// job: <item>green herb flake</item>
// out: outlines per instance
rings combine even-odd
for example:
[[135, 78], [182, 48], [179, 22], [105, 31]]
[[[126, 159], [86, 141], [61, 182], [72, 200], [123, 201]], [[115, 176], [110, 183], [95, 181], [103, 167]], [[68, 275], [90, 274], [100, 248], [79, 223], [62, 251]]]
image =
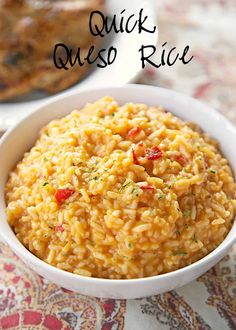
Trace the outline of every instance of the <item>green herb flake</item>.
[[196, 238], [196, 233], [194, 233], [193, 239], [195, 243], [198, 243], [197, 236]]
[[186, 217], [190, 216], [191, 212], [191, 210], [189, 209], [185, 209], [183, 213], [183, 216]]
[[176, 229], [175, 234], [179, 236], [180, 235], [180, 231], [178, 229], [177, 231]]
[[128, 245], [128, 246], [131, 250], [132, 246], [132, 243], [129, 242]]
[[[133, 182], [131, 181], [128, 182], [123, 184], [120, 189], [119, 191], [121, 192], [125, 190], [124, 189], [131, 185]], [[135, 189], [135, 188], [134, 187], [134, 189]]]
[[92, 168], [81, 168], [82, 171], [86, 173], [93, 173], [97, 171], [96, 169]]
[[111, 115], [113, 118], [115, 115], [114, 111]]
[[131, 194], [134, 194], [137, 198], [139, 195], [138, 189], [139, 187], [137, 185], [132, 189]]
[[158, 200], [160, 200], [164, 197], [163, 193], [160, 193], [158, 197]]
[[74, 165], [72, 166], [78, 166], [83, 164], [83, 162], [78, 162], [77, 164], [74, 160], [72, 164]]
[[213, 174], [216, 174], [218, 172], [216, 170], [212, 169], [210, 169], [209, 172]]
[[43, 159], [44, 162], [47, 162], [48, 160], [45, 156]]
[[182, 255], [187, 255], [187, 253], [186, 252], [181, 250], [178, 250], [173, 253], [174, 256], [180, 255], [184, 256]]
[[48, 182], [44, 182], [42, 186], [44, 187], [48, 185], [50, 184]]
[[[96, 180], [94, 181], [98, 181], [101, 176], [100, 174], [100, 176], [96, 176], [92, 178], [89, 179], [89, 181]], [[101, 181], [102, 181], [102, 180], [101, 179]]]

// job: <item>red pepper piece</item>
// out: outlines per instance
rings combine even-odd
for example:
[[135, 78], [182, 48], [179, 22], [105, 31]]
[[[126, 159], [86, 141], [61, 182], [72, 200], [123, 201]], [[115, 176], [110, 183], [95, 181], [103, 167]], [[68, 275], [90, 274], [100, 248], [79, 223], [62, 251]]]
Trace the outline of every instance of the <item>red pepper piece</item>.
[[58, 203], [61, 204], [67, 200], [74, 192], [73, 190], [69, 189], [57, 189], [55, 193], [55, 197]]
[[138, 127], [135, 127], [130, 130], [129, 131], [127, 135], [129, 139], [130, 138], [131, 139], [135, 137], [135, 135], [137, 135], [141, 130], [141, 128], [137, 126]]
[[59, 225], [55, 227], [55, 230], [58, 232], [64, 232], [65, 228], [61, 225]]
[[176, 161], [182, 165], [182, 166], [186, 166], [188, 162], [188, 159], [183, 155], [179, 155], [177, 156], [176, 157]]
[[135, 151], [133, 148], [132, 151], [134, 163], [135, 164], [139, 165], [139, 161]]
[[144, 145], [144, 144], [141, 140], [137, 145], [137, 147], [143, 147]]
[[155, 146], [151, 147], [153, 148], [147, 148], [146, 151], [146, 156], [148, 160], [156, 160], [162, 157], [163, 155], [163, 153], [159, 147]]
[[155, 188], [153, 186], [149, 185], [145, 186], [144, 184], [143, 186], [139, 187], [144, 190], [145, 189], [150, 190], [154, 190]]

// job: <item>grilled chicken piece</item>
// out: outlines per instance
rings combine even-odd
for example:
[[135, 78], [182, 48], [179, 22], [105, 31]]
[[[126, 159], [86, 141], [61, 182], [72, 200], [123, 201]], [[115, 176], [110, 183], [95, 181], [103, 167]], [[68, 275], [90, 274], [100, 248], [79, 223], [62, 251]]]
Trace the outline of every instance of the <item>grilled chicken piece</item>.
[[0, 0], [0, 101], [24, 94], [34, 89], [42, 90], [50, 93], [54, 93], [65, 89], [83, 78], [88, 71], [90, 67], [86, 62], [82, 67], [77, 65], [67, 71], [57, 69], [54, 64], [52, 57], [55, 44], [59, 43], [63, 43], [76, 52], [79, 46], [81, 49], [81, 53], [86, 55], [92, 44], [96, 46], [101, 42], [101, 38], [92, 36], [89, 29], [89, 19], [91, 11], [96, 10], [104, 11], [104, 0], [66, 0], [62, 1], [56, 0], [51, 1], [41, 0]]

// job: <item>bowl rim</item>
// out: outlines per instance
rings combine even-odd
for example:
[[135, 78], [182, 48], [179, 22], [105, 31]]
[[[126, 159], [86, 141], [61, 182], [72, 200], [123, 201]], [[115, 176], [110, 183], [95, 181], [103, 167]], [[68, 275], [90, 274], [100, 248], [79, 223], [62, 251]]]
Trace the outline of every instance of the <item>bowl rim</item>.
[[[36, 256], [25, 247], [18, 239], [8, 223], [6, 215], [1, 221], [5, 221], [7, 225], [7, 232], [1, 231], [0, 235], [3, 239], [3, 242], [7, 243], [17, 255], [22, 257], [23, 261], [27, 260], [35, 266], [40, 268], [47, 272], [54, 273], [53, 275], [64, 276], [72, 280], [80, 280], [88, 283], [104, 284], [111, 285], [116, 284], [129, 285], [133, 283], [140, 284], [144, 282], [150, 282], [163, 279], [170, 279], [179, 276], [188, 271], [193, 271], [201, 268], [206, 264], [211, 262], [218, 256], [223, 257], [225, 252], [236, 242], [236, 236], [234, 237], [231, 232], [236, 231], [236, 217], [234, 220], [231, 228], [224, 240], [211, 252], [202, 258], [193, 263], [186, 266], [170, 272], [157, 275], [139, 278], [123, 279], [114, 279], [94, 277], [89, 277], [72, 273], [58, 268], [49, 264]], [[24, 125], [24, 122], [35, 116], [46, 107], [47, 107], [62, 100], [66, 100], [84, 93], [91, 92], [96, 92], [109, 90], [126, 89], [144, 91], [142, 90], [150, 89], [167, 92], [178, 97], [183, 97], [188, 100], [208, 109], [213, 114], [215, 118], [217, 117], [234, 133], [236, 138], [236, 127], [224, 116], [213, 108], [196, 99], [182, 93], [169, 89], [153, 86], [137, 84], [126, 84], [128, 85], [114, 87], [104, 86], [97, 88], [91, 88], [84, 90], [73, 92], [62, 96], [58, 95], [36, 108], [33, 112], [26, 116], [6, 132], [0, 140], [0, 148], [5, 144], [10, 136], [17, 130], [19, 126]], [[10, 231], [10, 236], [14, 236], [14, 240], [9, 239], [8, 235]]]

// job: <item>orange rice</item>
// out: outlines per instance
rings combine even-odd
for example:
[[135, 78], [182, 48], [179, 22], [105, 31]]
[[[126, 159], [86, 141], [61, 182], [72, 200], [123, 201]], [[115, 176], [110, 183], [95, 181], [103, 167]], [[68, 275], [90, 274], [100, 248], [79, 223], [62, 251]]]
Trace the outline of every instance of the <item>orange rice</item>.
[[136, 278], [150, 276], [172, 271], [192, 263], [206, 255], [220, 244], [230, 230], [235, 213], [235, 183], [228, 162], [220, 153], [216, 142], [201, 132], [195, 125], [185, 122], [160, 108], [149, 107], [143, 104], [134, 104], [130, 103], [120, 106], [111, 97], [105, 97], [92, 104], [88, 104], [80, 111], [76, 110], [64, 118], [53, 121], [43, 128], [35, 145], [23, 158], [10, 174], [6, 187], [7, 213], [9, 222], [18, 238], [32, 253], [53, 266], [81, 275], [114, 279]]

